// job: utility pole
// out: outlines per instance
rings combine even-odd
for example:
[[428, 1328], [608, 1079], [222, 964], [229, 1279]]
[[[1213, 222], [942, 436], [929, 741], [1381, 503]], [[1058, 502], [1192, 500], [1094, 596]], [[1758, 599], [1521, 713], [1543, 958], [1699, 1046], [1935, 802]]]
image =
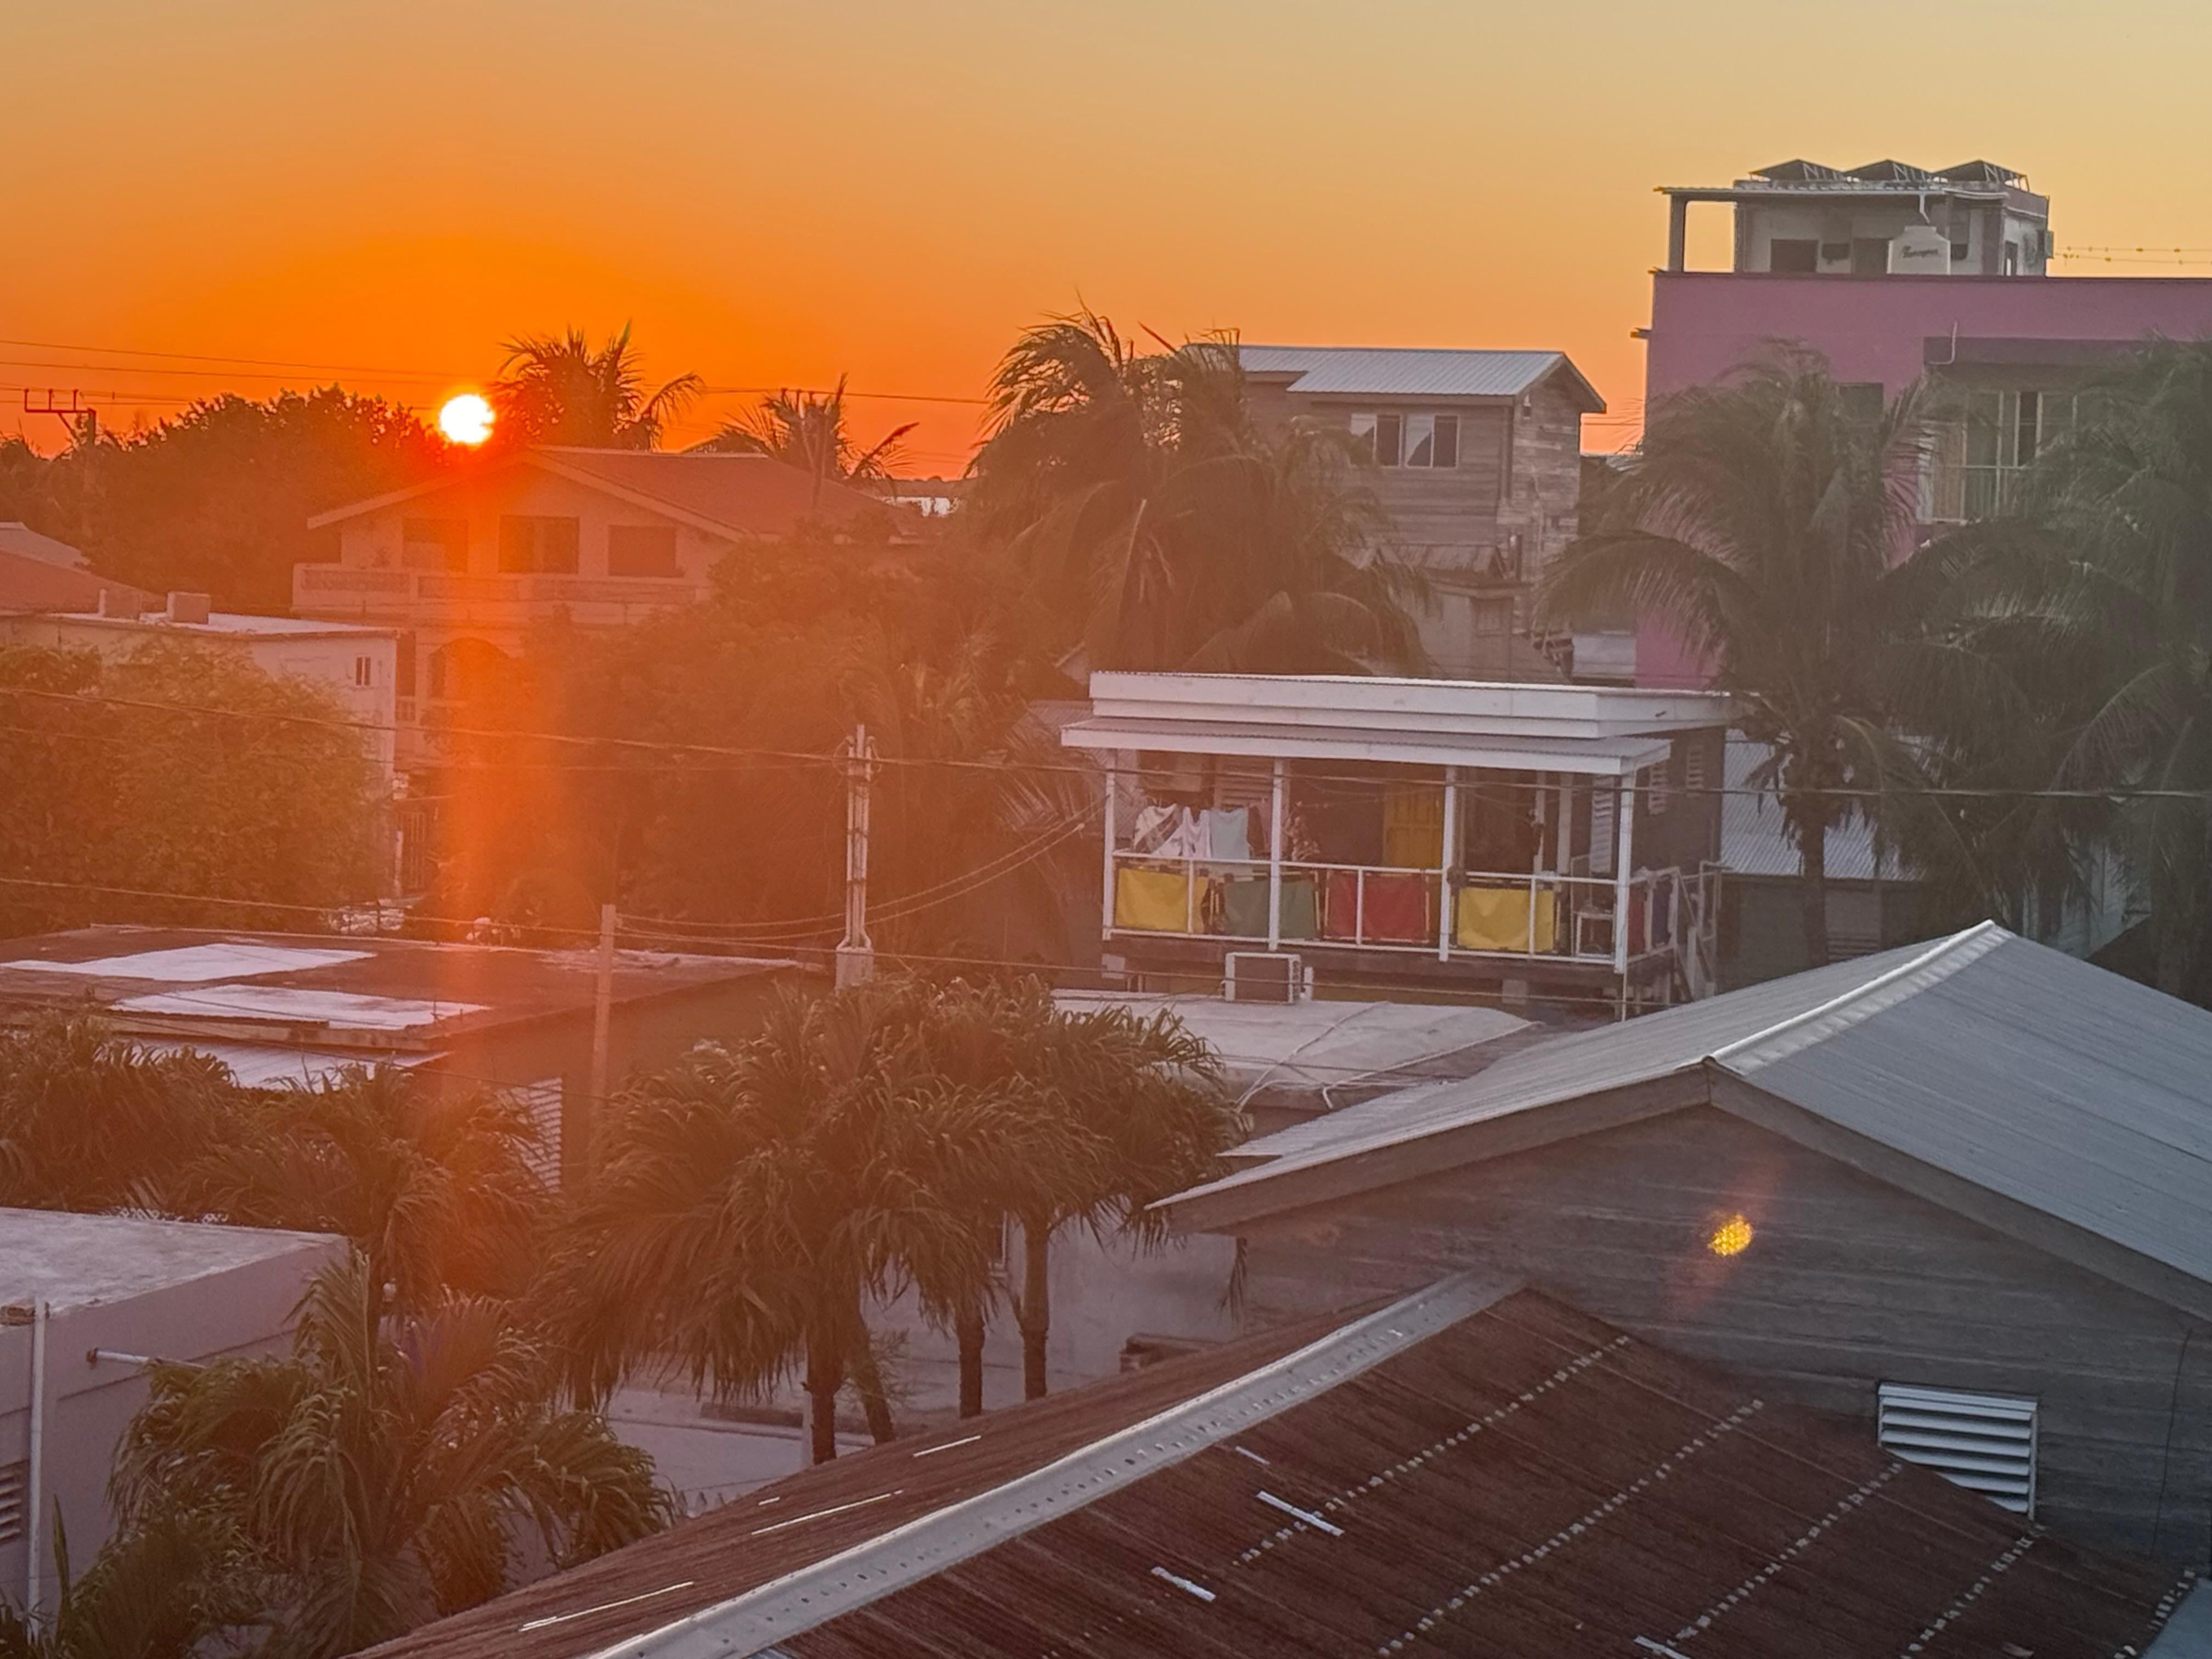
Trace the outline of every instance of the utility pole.
[[871, 787], [876, 767], [876, 749], [863, 724], [857, 724], [846, 746], [847, 804], [848, 807], [845, 930], [836, 951], [835, 984], [840, 988], [865, 982], [874, 975], [874, 952], [866, 922]]
[[[614, 902], [602, 903], [597, 959], [589, 1081], [590, 1098], [582, 1116], [592, 1127], [588, 1167], [596, 1169], [609, 1085], [611, 1001], [617, 910]], [[557, 1167], [565, 1149], [557, 1146], [553, 1149]]]

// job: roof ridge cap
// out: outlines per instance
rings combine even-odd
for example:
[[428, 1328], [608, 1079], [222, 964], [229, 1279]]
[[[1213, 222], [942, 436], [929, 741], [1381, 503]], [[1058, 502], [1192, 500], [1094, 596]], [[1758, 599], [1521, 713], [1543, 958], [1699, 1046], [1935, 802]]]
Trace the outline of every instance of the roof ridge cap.
[[1705, 1058], [1741, 1076], [1805, 1049], [1904, 1000], [1956, 972], [2014, 936], [1992, 921], [1984, 921], [1945, 939], [1906, 961], [1819, 1005], [1715, 1049]]
[[635, 1659], [708, 1651], [756, 1654], [1093, 1503], [1100, 1497], [1197, 1454], [1323, 1391], [1340, 1384], [1498, 1302], [1516, 1288], [1510, 1282], [1465, 1271], [1431, 1284], [1262, 1365], [1017, 1476], [663, 1626], [592, 1650], [586, 1659]]

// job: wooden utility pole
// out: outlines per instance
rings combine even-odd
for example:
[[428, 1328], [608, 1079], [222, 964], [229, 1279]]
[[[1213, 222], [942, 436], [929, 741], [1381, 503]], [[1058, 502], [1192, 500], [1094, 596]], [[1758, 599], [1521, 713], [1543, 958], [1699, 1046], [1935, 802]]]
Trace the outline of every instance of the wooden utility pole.
[[863, 724], [857, 724], [847, 746], [847, 860], [844, 934], [836, 949], [835, 984], [840, 988], [864, 982], [874, 975], [874, 952], [866, 924], [866, 895], [872, 781], [876, 766], [876, 749]]
[[589, 1101], [584, 1115], [592, 1127], [589, 1160], [595, 1166], [598, 1161], [597, 1149], [609, 1091], [611, 1003], [617, 910], [616, 904], [608, 902], [601, 906], [599, 941], [598, 950], [589, 1080]]

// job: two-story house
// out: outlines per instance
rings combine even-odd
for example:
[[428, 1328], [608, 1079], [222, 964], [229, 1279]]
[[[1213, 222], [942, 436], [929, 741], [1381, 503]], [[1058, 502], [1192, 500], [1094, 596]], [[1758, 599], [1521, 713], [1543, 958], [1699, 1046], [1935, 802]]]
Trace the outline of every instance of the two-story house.
[[1547, 653], [1532, 636], [1531, 592], [1541, 569], [1577, 533], [1583, 416], [1604, 410], [1604, 401], [1567, 357], [1557, 351], [1349, 348], [1243, 344], [1239, 349], [1249, 407], [1264, 427], [1301, 418], [1348, 432], [1374, 470], [1370, 483], [1389, 521], [1392, 544], [1427, 575], [1434, 593], [1420, 631], [1433, 672], [1460, 679], [1560, 678], [1556, 653]]
[[550, 447], [521, 451], [392, 494], [335, 509], [309, 522], [334, 538], [335, 558], [295, 568], [294, 608], [302, 617], [368, 621], [398, 631], [396, 711], [402, 769], [429, 760], [428, 732], [520, 651], [532, 627], [561, 615], [580, 627], [615, 627], [705, 596], [714, 565], [738, 549], [785, 539], [810, 521], [840, 534], [874, 524], [896, 540], [891, 508], [874, 498], [761, 455], [596, 450]]

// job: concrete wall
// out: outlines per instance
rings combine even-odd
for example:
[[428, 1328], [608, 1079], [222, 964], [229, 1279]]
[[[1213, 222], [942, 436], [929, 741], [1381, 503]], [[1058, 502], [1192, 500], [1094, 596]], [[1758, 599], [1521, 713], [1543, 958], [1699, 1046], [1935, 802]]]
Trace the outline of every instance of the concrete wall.
[[[1249, 1229], [1253, 1322], [1269, 1323], [1414, 1287], [1464, 1267], [1520, 1277], [1650, 1341], [1751, 1375], [1784, 1396], [1872, 1424], [1879, 1382], [2037, 1397], [2040, 1405], [2038, 1517], [2081, 1541], [2203, 1565], [2212, 1537], [2212, 1331], [2174, 1310], [1713, 1109], [1698, 1108], [1273, 1219]], [[1735, 1216], [1750, 1223], [1748, 1246], [1726, 1257], [1708, 1248], [1717, 1227]]]
[[[173, 1359], [202, 1361], [283, 1352], [294, 1309], [316, 1271], [344, 1255], [342, 1240], [273, 1232], [267, 1239], [290, 1242], [265, 1255], [94, 1305], [63, 1308], [50, 1316], [46, 1341], [42, 1577], [49, 1607], [55, 1582], [52, 1522], [58, 1510], [74, 1566], [80, 1572], [112, 1528], [105, 1492], [116, 1446], [149, 1393], [142, 1370], [114, 1361], [88, 1364], [87, 1351], [98, 1347]], [[31, 1328], [0, 1326], [0, 1467], [27, 1462], [30, 1430]], [[29, 1561], [27, 1539], [0, 1545], [0, 1592], [20, 1605], [24, 1596]], [[7, 1265], [0, 1262], [0, 1303], [14, 1301]], [[185, 1224], [158, 1224], [187, 1234], [199, 1230]], [[207, 1232], [235, 1235], [241, 1229], [205, 1229]]]

